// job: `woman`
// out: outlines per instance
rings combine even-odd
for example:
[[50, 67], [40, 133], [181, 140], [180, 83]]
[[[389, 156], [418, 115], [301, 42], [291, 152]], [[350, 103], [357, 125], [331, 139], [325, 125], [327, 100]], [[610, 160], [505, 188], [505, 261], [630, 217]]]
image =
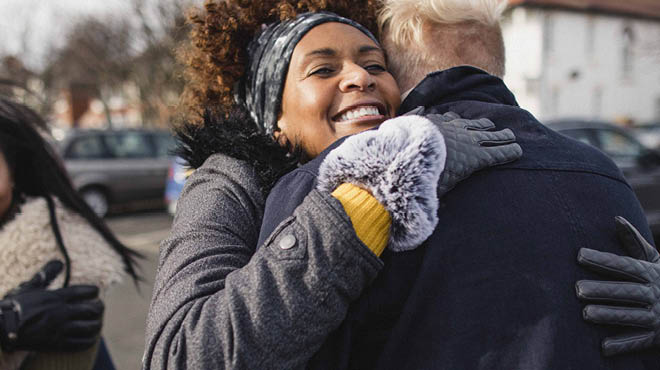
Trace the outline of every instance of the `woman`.
[[118, 282], [127, 274], [136, 280], [135, 259], [138, 255], [121, 244], [75, 191], [54, 151], [38, 132], [46, 129], [45, 123], [28, 108], [0, 98], [0, 269], [3, 273], [0, 282], [1, 312], [0, 319], [0, 369], [92, 369], [96, 355], [96, 346], [101, 328], [103, 305], [98, 297], [102, 297], [109, 286]]
[[[207, 3], [207, 16], [195, 18], [198, 28], [193, 32], [197, 53], [188, 54], [192, 81], [188, 93], [191, 112], [204, 113], [204, 126], [188, 125], [180, 134], [185, 144], [184, 155], [197, 170], [184, 191], [171, 237], [162, 244], [160, 267], [148, 322], [144, 368], [188, 367], [197, 368], [302, 368], [328, 334], [343, 318], [348, 305], [368, 284], [383, 264], [373, 257], [381, 252], [376, 241], [360, 231], [365, 225], [360, 216], [379, 212], [365, 212], [349, 193], [361, 191], [348, 185], [349, 191], [334, 191], [332, 195], [314, 190], [296, 211], [294, 218], [284, 221], [258, 250], [255, 233], [261, 221], [264, 195], [274, 180], [300, 162], [311, 158], [335, 139], [336, 130], [317, 137], [304, 133], [311, 127], [284, 114], [283, 94], [299, 101], [307, 98], [308, 90], [298, 95], [284, 92], [282, 75], [268, 76], [244, 71], [248, 55], [264, 55], [257, 42], [251, 50], [246, 47], [248, 38], [275, 14], [286, 20], [306, 10], [319, 10], [308, 2], [301, 2], [297, 8], [284, 0], [274, 4], [266, 2]], [[361, 17], [373, 10], [373, 4], [336, 2], [334, 10]], [[386, 97], [376, 102], [377, 113], [389, 113], [395, 101]], [[321, 129], [331, 127], [333, 117], [341, 118], [345, 112], [339, 110], [330, 115], [321, 113]], [[252, 107], [249, 114], [233, 103], [236, 94]], [[295, 46], [311, 28], [283, 40]], [[251, 81], [257, 90], [262, 89], [263, 95], [246, 92], [246, 83]], [[332, 71], [313, 69], [310, 75], [332, 76]], [[328, 48], [308, 50], [314, 54], [328, 56]], [[263, 33], [285, 37], [274, 26]], [[375, 72], [382, 67], [382, 58], [377, 63], [366, 65]], [[350, 34], [332, 35], [337, 40], [345, 40], [357, 34]], [[219, 113], [210, 110], [219, 100], [222, 104]], [[276, 136], [286, 151], [273, 143], [272, 136]], [[232, 158], [243, 159], [253, 166], [255, 170]], [[293, 57], [278, 58], [270, 54], [270, 61], [286, 60]], [[372, 116], [361, 124], [376, 125]], [[308, 76], [300, 73], [297, 80], [302, 81]], [[311, 98], [310, 110], [317, 107]], [[375, 99], [390, 95], [385, 91]], [[366, 245], [373, 253], [363, 253]], [[382, 224], [370, 230], [383, 230]], [[373, 199], [363, 192], [363, 199]]]
[[[212, 97], [224, 103], [216, 113], [206, 109], [204, 126], [189, 125], [180, 133], [186, 145], [184, 156], [197, 170], [189, 180], [180, 198], [171, 236], [163, 242], [148, 324], [144, 368], [192, 367], [197, 368], [302, 368], [331, 330], [342, 321], [348, 306], [374, 278], [382, 264], [378, 257], [387, 243], [390, 217], [383, 209], [389, 201], [376, 202], [369, 192], [338, 179], [343, 185], [324, 191], [313, 191], [298, 209], [295, 217], [286, 221], [257, 249], [257, 242], [265, 196], [273, 180], [297, 164], [313, 157], [338, 138], [375, 127], [393, 115], [399, 103], [399, 90], [386, 69], [385, 58], [373, 35], [359, 24], [332, 14], [309, 14], [265, 28], [249, 49], [247, 44], [245, 24], [235, 25], [237, 20], [254, 24], [257, 31], [268, 12], [261, 1], [234, 5], [207, 3], [207, 12], [218, 17], [202, 21], [234, 28], [232, 37], [221, 44], [205, 44], [197, 39], [199, 48], [222, 48], [209, 63], [222, 63], [239, 54], [252, 60], [244, 75], [225, 64], [222, 75], [213, 77], [218, 86], [206, 91], [209, 104]], [[288, 62], [305, 42], [306, 33], [329, 26], [338, 26], [334, 37], [345, 41], [351, 51], [345, 61], [358, 80], [366, 75], [376, 80], [370, 92], [354, 100], [350, 72], [345, 82], [348, 95], [307, 96], [283, 86], [296, 79], [318, 84], [331, 73], [320, 65], [296, 70], [297, 76], [287, 76]], [[413, 145], [423, 145], [430, 163], [437, 164], [419, 172], [408, 160], [395, 168], [401, 178], [417, 179], [425, 185], [419, 199], [435, 199], [437, 180], [444, 163], [444, 141], [430, 121], [417, 122], [421, 135], [392, 124], [389, 131], [416, 140], [404, 141], [399, 147], [409, 160], [417, 158]], [[418, 230], [395, 226], [403, 213], [431, 222], [435, 211], [424, 208], [423, 200], [403, 210], [392, 209], [393, 229], [401, 245], [413, 247]], [[320, 107], [319, 122], [296, 122], [295, 111], [300, 108], [314, 110]], [[374, 181], [354, 181], [378, 195], [377, 186], [389, 187], [388, 176], [373, 176]], [[326, 48], [307, 50], [303, 56], [332, 56], [338, 52]], [[286, 61], [269, 72], [260, 68], [270, 61]], [[402, 199], [411, 198], [413, 188], [398, 189]], [[365, 108], [364, 116], [356, 118], [351, 107]], [[246, 105], [232, 101], [235, 92]], [[300, 104], [284, 104], [283, 96]], [[254, 170], [234, 157], [254, 164]], [[240, 76], [241, 87], [231, 88]], [[278, 110], [286, 111], [278, 122]], [[193, 88], [190, 97], [202, 92]], [[236, 18], [218, 20], [229, 14]], [[382, 166], [375, 171], [387, 174]], [[260, 42], [266, 39], [279, 42]]]

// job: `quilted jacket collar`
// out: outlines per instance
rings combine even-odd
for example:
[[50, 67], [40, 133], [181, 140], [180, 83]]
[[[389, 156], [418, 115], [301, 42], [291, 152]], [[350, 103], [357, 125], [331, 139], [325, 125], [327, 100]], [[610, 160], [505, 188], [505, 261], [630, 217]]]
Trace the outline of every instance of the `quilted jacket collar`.
[[475, 67], [467, 66], [461, 66], [431, 73], [410, 92], [403, 102], [398, 113], [403, 114], [419, 106], [426, 107], [458, 101], [474, 101], [518, 106], [514, 96], [505, 85], [501, 79]]

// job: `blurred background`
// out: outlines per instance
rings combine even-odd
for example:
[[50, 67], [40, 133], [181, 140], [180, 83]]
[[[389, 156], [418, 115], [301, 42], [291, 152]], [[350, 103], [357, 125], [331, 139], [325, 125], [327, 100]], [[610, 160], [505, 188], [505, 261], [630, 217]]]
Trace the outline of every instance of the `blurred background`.
[[[129, 283], [110, 292], [104, 335], [118, 369], [138, 369], [143, 347], [144, 323], [156, 267], [158, 244], [168, 233], [177, 198], [187, 175], [185, 165], [169, 154], [174, 141], [168, 131], [184, 83], [175, 56], [175, 47], [188, 36], [184, 10], [192, 3], [201, 4], [203, 0], [0, 0], [0, 93], [30, 106], [46, 117], [52, 128], [53, 144], [58, 148], [77, 188], [98, 214], [103, 215], [122, 241], [146, 254], [142, 272], [146, 279], [138, 291]], [[660, 0], [511, 0], [502, 24], [507, 50], [507, 72], [505, 80], [522, 106], [552, 128], [604, 151], [618, 164], [636, 192], [657, 237], [660, 230], [660, 38]]]
[[188, 35], [184, 12], [190, 2], [178, 0], [0, 0], [0, 94], [28, 105], [44, 116], [51, 125], [54, 145], [58, 148], [76, 186], [97, 213], [105, 216], [110, 227], [124, 243], [146, 255], [141, 267], [145, 282], [138, 289], [129, 281], [111, 290], [106, 298], [106, 315], [103, 333], [117, 369], [139, 369], [143, 350], [145, 323], [156, 265], [159, 242], [167, 236], [172, 218], [167, 211], [165, 199], [166, 183], [169, 182], [168, 192], [176, 197], [185, 177], [183, 167], [171, 168], [177, 164], [169, 153], [173, 143], [168, 127], [183, 86], [179, 68], [175, 60], [175, 46]]

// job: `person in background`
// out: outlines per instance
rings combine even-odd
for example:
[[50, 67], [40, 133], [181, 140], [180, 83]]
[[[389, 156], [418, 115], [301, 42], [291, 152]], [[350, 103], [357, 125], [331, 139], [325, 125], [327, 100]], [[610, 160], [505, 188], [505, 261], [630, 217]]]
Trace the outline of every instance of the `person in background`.
[[140, 255], [121, 244], [76, 192], [54, 150], [40, 134], [46, 130], [46, 125], [38, 115], [24, 106], [0, 97], [0, 298], [0, 369], [90, 369], [94, 366], [102, 324], [104, 306], [101, 300], [108, 288], [128, 275], [137, 282], [138, 276], [135, 269], [135, 259]]

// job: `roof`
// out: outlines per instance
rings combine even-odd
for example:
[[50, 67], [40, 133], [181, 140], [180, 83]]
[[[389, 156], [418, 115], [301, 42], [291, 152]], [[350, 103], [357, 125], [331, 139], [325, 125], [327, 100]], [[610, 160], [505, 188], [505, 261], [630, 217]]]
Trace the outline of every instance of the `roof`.
[[654, 19], [660, 20], [660, 0], [508, 0], [510, 6], [531, 6], [551, 8], [561, 8], [571, 10], [629, 16]]

